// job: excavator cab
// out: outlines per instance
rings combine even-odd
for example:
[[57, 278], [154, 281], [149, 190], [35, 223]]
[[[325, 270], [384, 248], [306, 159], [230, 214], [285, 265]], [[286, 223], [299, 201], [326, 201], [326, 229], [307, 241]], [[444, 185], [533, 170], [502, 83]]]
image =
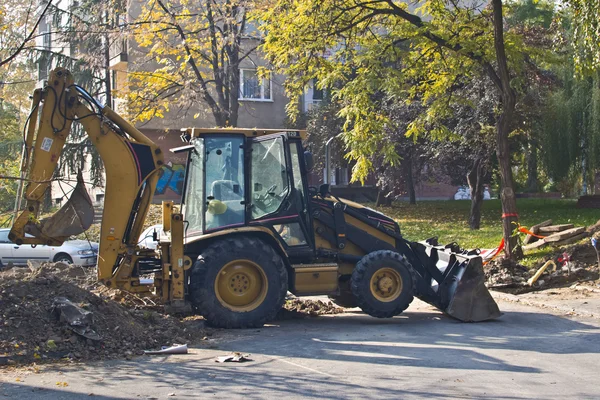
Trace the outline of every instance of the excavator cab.
[[258, 227], [269, 230], [284, 248], [295, 247], [295, 254], [303, 253], [308, 260], [314, 252], [314, 238], [310, 221], [307, 175], [309, 167], [304, 161], [300, 131], [264, 131], [240, 130], [235, 133], [191, 130], [196, 136], [188, 136], [190, 145], [173, 150], [189, 152], [186, 178], [182, 204], [184, 218], [188, 223], [185, 239], [190, 242], [220, 231], [243, 227]]

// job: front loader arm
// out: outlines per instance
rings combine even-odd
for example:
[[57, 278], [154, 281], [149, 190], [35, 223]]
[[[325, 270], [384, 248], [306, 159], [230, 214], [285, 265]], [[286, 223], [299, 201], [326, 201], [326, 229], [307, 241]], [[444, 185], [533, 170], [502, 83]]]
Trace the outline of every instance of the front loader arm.
[[[32, 110], [36, 113], [41, 103], [41, 115], [37, 132], [35, 128], [36, 120], [32, 117], [25, 141], [25, 152], [23, 158], [22, 173], [28, 182], [23, 195], [26, 201], [25, 208], [15, 220], [9, 236], [10, 240], [19, 244], [40, 244], [59, 245], [76, 231], [81, 232], [89, 228], [88, 211], [81, 210], [81, 206], [92, 207], [91, 201], [85, 190], [81, 193], [83, 183], [79, 182], [70, 200], [57, 214], [45, 220], [38, 221], [41, 202], [48, 189], [73, 121], [80, 121], [91, 142], [97, 149], [105, 167], [106, 185], [98, 258], [98, 279], [109, 286], [127, 288], [135, 283], [136, 279], [132, 278], [133, 263], [132, 258], [158, 179], [158, 174], [163, 163], [163, 155], [159, 147], [108, 107], [102, 107], [98, 113], [87, 107], [81, 100], [93, 104], [94, 100], [74, 84], [71, 73], [61, 67], [51, 72], [47, 86], [38, 95], [40, 102], [36, 105], [36, 93]], [[26, 232], [34, 237], [26, 237]]]

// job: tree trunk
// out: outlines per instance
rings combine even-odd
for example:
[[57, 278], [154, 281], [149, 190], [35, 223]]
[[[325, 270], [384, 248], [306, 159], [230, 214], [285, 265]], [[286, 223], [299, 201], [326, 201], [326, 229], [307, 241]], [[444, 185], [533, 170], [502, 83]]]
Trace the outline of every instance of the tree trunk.
[[405, 181], [407, 186], [409, 197], [409, 204], [416, 205], [416, 196], [415, 185], [413, 175], [413, 171], [412, 158], [409, 154], [403, 162], [404, 169]]
[[[110, 58], [110, 46], [108, 33], [105, 32], [103, 36], [104, 46], [104, 63], [103, 67], [104, 71], [104, 83], [106, 94], [106, 105], [111, 108], [114, 108], [112, 101], [112, 88], [111, 81]], [[105, 17], [108, 18], [108, 16]]]
[[503, 229], [503, 236], [505, 244], [504, 250], [506, 259], [513, 260], [522, 256], [522, 250], [518, 244], [517, 237], [512, 236], [513, 230], [517, 227], [518, 219], [516, 200], [514, 189], [514, 184], [510, 160], [509, 137], [516, 104], [516, 93], [510, 85], [510, 77], [504, 44], [503, 31], [503, 21], [502, 0], [492, 0], [494, 20], [494, 44], [498, 66], [501, 89], [502, 111], [496, 123], [497, 139], [497, 153], [501, 182], [501, 194]]
[[483, 185], [484, 170], [481, 159], [477, 159], [467, 176], [467, 180], [470, 188], [471, 200], [471, 205], [469, 221], [470, 230], [476, 230], [480, 229], [481, 211], [483, 201], [484, 183]]
[[386, 195], [388, 192], [388, 187], [389, 186], [385, 185], [378, 191], [378, 193], [376, 201], [376, 206], [382, 206], [386, 205], [387, 199]]
[[530, 139], [529, 144], [529, 151], [527, 157], [527, 175], [526, 190], [529, 192], [538, 192], [538, 164], [537, 141], [534, 139]]

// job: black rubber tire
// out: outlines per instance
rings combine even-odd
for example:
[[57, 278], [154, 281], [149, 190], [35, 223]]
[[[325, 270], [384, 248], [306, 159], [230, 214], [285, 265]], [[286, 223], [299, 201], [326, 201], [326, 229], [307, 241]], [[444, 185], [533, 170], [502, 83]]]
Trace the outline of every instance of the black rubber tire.
[[[414, 286], [413, 270], [409, 262], [400, 254], [393, 251], [385, 250], [380, 250], [368, 254], [359, 261], [352, 275], [351, 282], [351, 289], [358, 305], [364, 312], [374, 317], [381, 318], [389, 318], [397, 315], [403, 312], [410, 304], [413, 300]], [[398, 297], [392, 301], [386, 302], [378, 300], [371, 292], [370, 283], [372, 277], [379, 269], [386, 267], [391, 268], [398, 272], [402, 280], [402, 289]]]
[[[238, 236], [217, 241], [213, 243], [203, 251], [191, 269], [189, 288], [190, 300], [195, 309], [206, 319], [208, 324], [214, 327], [225, 328], [254, 328], [263, 326], [266, 322], [273, 320], [285, 301], [288, 287], [288, 275], [286, 267], [281, 257], [271, 246], [258, 238], [243, 236]], [[221, 304], [215, 292], [215, 279], [223, 266], [237, 259], [247, 259], [259, 265], [265, 273], [268, 283], [267, 293], [262, 303], [253, 310], [245, 312], [234, 311]]]
[[60, 261], [65, 262], [68, 264], [73, 264], [73, 261], [70, 255], [66, 253], [59, 253], [54, 257], [53, 262], [58, 262]]
[[345, 282], [340, 282], [340, 291], [339, 295], [333, 296], [332, 295], [328, 296], [331, 301], [335, 304], [341, 307], [346, 308], [353, 308], [358, 307], [357, 301], [352, 292], [350, 286], [350, 279]]

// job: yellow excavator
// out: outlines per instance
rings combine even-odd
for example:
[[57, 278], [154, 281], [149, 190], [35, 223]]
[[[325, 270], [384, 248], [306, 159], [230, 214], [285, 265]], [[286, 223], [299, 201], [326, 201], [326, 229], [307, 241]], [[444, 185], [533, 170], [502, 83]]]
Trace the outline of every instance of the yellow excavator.
[[59, 245], [65, 240], [88, 229], [93, 221], [93, 206], [80, 176], [68, 202], [56, 213], [47, 219], [38, 219], [40, 205], [49, 186], [74, 120], [82, 125], [103, 161], [106, 175], [106, 186], [98, 256], [98, 280], [107, 286], [141, 294], [151, 292], [159, 296], [174, 311], [192, 309], [204, 316], [212, 326], [231, 328], [258, 327], [273, 318], [284, 302], [288, 291], [296, 295], [328, 295], [339, 305], [360, 307], [365, 313], [381, 318], [393, 317], [403, 312], [416, 296], [458, 320], [479, 321], [494, 319], [502, 314], [484, 285], [482, 260], [477, 251], [466, 252], [455, 245], [439, 246], [434, 239], [414, 243], [405, 238], [394, 220], [374, 210], [331, 195], [328, 185], [309, 187], [307, 179], [313, 157], [302, 149], [303, 131], [248, 129], [187, 129], [182, 132], [183, 145], [170, 151], [188, 154], [181, 205], [163, 201], [163, 230], [156, 250], [138, 247], [138, 241], [164, 162], [163, 151], [133, 126], [108, 107], [101, 105], [74, 82], [69, 70], [58, 68], [52, 71], [45, 87], [34, 91], [31, 114], [26, 132], [21, 174], [26, 184], [23, 194], [24, 208], [15, 219], [9, 237], [16, 244]]

